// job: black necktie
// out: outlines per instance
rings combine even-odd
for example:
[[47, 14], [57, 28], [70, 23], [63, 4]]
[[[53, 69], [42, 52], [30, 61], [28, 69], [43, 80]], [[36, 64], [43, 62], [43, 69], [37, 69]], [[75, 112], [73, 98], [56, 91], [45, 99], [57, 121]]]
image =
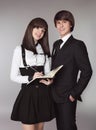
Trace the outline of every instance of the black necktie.
[[60, 49], [60, 45], [62, 44], [63, 40], [61, 39], [59, 40], [58, 41], [56, 49], [56, 53], [58, 53]]
[[61, 39], [57, 41], [52, 53], [52, 55], [56, 56], [60, 50], [60, 46], [63, 41], [62, 39]]
[[56, 45], [53, 50], [52, 55], [52, 68], [54, 64], [54, 61], [56, 57], [57, 56], [59, 51], [60, 51], [60, 46], [63, 41], [62, 39], [61, 39], [57, 41], [56, 44]]

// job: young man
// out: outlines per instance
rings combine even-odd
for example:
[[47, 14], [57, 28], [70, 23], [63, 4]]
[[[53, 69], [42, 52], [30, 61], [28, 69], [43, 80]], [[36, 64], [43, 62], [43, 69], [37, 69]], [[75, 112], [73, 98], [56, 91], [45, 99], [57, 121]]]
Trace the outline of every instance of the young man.
[[[60, 35], [61, 39], [60, 41], [60, 39], [55, 42], [53, 46], [52, 57], [52, 69], [53, 69], [60, 65], [64, 65], [63, 67], [57, 74], [52, 85], [52, 90], [53, 98], [55, 103], [56, 113], [56, 117], [57, 129], [60, 130], [77, 130], [75, 114], [76, 114], [76, 110], [77, 100], [80, 100], [81, 102], [81, 98], [80, 96], [87, 85], [90, 79], [92, 74], [92, 70], [88, 56], [87, 50], [85, 45], [83, 41], [75, 39], [72, 35], [72, 31], [74, 30], [74, 22], [75, 24], [74, 18], [71, 12], [65, 10], [61, 10], [63, 11], [60, 11], [55, 15], [54, 20], [55, 26]], [[78, 78], [78, 72], [80, 72], [79, 80]]]

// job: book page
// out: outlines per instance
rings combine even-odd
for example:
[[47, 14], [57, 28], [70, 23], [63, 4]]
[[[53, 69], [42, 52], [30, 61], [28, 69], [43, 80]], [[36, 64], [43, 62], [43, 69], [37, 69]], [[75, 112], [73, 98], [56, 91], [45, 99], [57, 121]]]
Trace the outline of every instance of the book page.
[[34, 81], [34, 80], [39, 79], [41, 79], [50, 78], [48, 79], [52, 78], [50, 79], [54, 78], [54, 77], [59, 70], [64, 66], [62, 65], [61, 65], [56, 68], [52, 70], [47, 74], [40, 77], [32, 80], [27, 83], [27, 85]]
[[62, 65], [52, 70], [47, 74], [39, 78], [53, 78], [58, 71], [64, 66]]

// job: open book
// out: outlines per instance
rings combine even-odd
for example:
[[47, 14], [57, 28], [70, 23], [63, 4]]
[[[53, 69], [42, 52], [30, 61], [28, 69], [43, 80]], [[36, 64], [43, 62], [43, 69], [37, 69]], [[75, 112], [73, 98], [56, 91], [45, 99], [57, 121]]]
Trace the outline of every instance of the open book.
[[34, 81], [34, 80], [39, 79], [48, 79], [46, 78], [50, 79], [54, 78], [54, 77], [59, 70], [64, 66], [62, 65], [59, 66], [52, 70], [48, 73], [47, 74], [42, 76], [38, 78], [33, 79], [27, 83], [27, 85]]

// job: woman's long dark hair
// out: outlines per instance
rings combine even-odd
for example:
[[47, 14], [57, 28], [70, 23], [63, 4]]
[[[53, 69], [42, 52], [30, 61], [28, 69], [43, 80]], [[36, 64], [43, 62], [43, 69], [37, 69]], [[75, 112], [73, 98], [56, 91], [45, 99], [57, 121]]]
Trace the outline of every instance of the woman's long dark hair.
[[33, 52], [35, 53], [33, 54], [37, 54], [36, 48], [34, 40], [32, 36], [32, 32], [33, 28], [38, 27], [36, 28], [40, 27], [45, 29], [45, 32], [43, 37], [38, 41], [41, 45], [45, 55], [46, 53], [49, 57], [50, 55], [49, 43], [48, 38], [48, 25], [46, 21], [44, 19], [40, 18], [36, 18], [32, 20], [29, 24], [25, 32], [25, 34], [23, 39], [22, 46], [28, 50], [32, 51]]

